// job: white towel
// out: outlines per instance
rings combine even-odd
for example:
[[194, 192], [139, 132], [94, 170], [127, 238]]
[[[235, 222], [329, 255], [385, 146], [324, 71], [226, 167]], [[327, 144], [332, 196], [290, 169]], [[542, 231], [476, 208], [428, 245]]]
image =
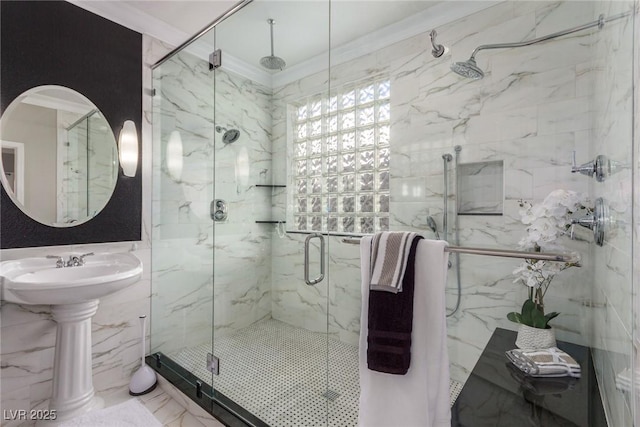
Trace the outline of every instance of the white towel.
[[359, 427], [450, 427], [451, 415], [449, 397], [449, 364], [447, 346], [445, 302], [445, 293], [448, 253], [444, 251], [447, 242], [422, 239], [417, 247], [414, 298], [414, 314], [412, 336], [412, 363], [406, 375], [393, 375], [372, 371], [367, 368], [368, 304], [370, 276], [370, 257], [372, 237], [366, 236], [361, 239], [361, 282], [362, 303], [359, 348], [360, 397], [359, 406]]
[[405, 272], [412, 243], [417, 233], [413, 232], [381, 232], [374, 235], [372, 244], [371, 257], [371, 266], [370, 289], [395, 293], [402, 292], [403, 277]]

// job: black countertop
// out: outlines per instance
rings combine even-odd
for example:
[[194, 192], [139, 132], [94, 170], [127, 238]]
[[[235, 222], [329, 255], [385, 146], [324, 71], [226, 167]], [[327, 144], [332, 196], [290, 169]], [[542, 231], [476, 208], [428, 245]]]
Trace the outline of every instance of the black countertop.
[[504, 352], [515, 348], [516, 332], [497, 327], [462, 390], [452, 409], [452, 417], [451, 426], [456, 427], [514, 427], [518, 426], [537, 427], [576, 427], [607, 427], [589, 348], [574, 344], [558, 341], [557, 346], [572, 356], [581, 365], [582, 377], [578, 379], [564, 378], [534, 378], [526, 376], [511, 364]]

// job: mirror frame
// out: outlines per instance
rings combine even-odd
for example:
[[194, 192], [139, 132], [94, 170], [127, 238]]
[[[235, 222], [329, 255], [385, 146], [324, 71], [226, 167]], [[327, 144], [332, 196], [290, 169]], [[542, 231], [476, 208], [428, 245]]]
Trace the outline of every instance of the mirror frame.
[[[84, 95], [98, 107], [110, 125], [116, 140], [125, 120], [133, 120], [138, 132], [139, 150], [141, 154], [142, 100], [142, 35], [84, 10], [66, 1], [31, 1], [27, 2], [0, 2], [0, 117], [14, 99], [30, 88], [50, 84], [68, 87]], [[91, 220], [73, 227], [57, 228], [40, 223], [26, 215], [13, 202], [3, 187], [0, 191], [0, 249], [141, 240], [142, 212], [142, 183], [141, 170], [142, 156], [139, 156], [136, 177], [125, 177], [120, 166], [117, 181], [111, 198], [102, 211]]]

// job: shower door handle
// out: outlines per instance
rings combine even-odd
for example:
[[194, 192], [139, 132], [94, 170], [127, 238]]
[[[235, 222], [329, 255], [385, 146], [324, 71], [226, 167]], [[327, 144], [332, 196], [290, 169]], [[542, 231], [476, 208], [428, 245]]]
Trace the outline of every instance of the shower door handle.
[[[321, 282], [324, 278], [325, 274], [325, 241], [323, 235], [318, 233], [313, 233], [308, 236], [305, 240], [304, 259], [304, 277], [306, 284], [311, 286]], [[314, 238], [319, 238], [320, 242], [320, 274], [317, 278], [313, 279], [309, 279], [309, 253], [310, 241]]]

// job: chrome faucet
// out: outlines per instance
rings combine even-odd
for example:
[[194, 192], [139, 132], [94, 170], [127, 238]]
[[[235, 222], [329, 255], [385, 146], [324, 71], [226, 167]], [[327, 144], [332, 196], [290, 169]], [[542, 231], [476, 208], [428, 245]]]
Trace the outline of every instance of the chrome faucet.
[[570, 238], [574, 239], [574, 226], [577, 225], [587, 228], [593, 231], [594, 241], [598, 246], [603, 246], [605, 239], [605, 233], [609, 231], [614, 222], [611, 217], [608, 205], [605, 202], [603, 198], [597, 198], [594, 205], [593, 214], [582, 218], [575, 218], [571, 220], [571, 225]]
[[70, 267], [83, 266], [85, 262], [84, 258], [88, 256], [94, 255], [94, 252], [84, 254], [80, 255], [70, 255], [68, 260], [65, 262], [62, 256], [51, 255], [47, 255], [46, 258], [52, 259], [56, 259], [56, 268]]
[[47, 255], [46, 258], [51, 259], [56, 259], [56, 268], [61, 268], [65, 267], [65, 263], [64, 259], [60, 256], [52, 255]]
[[66, 264], [67, 267], [83, 266], [85, 262], [84, 259], [86, 256], [90, 256], [95, 254], [92, 252], [84, 254], [83, 254], [79, 256], [73, 255], [70, 256], [69, 259]]

